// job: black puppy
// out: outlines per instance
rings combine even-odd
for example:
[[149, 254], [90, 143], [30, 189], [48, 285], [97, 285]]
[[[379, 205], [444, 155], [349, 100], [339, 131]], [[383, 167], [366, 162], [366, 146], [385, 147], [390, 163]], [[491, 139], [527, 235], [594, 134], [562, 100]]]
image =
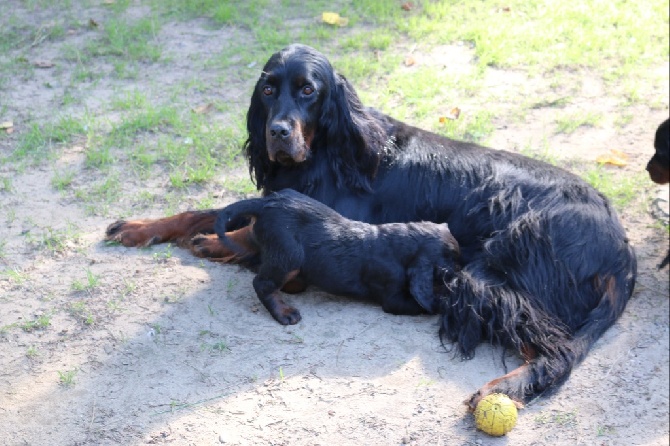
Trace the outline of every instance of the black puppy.
[[656, 131], [654, 143], [655, 153], [648, 163], [646, 168], [652, 181], [658, 184], [667, 184], [670, 180], [670, 118], [661, 124]]
[[332, 294], [369, 299], [381, 304], [383, 310], [393, 314], [415, 315], [425, 312], [435, 314], [440, 304], [434, 294], [434, 286], [444, 286], [453, 274], [456, 267], [455, 259], [460, 255], [458, 243], [449, 231], [447, 225], [426, 222], [373, 225], [347, 219], [323, 204], [293, 190], [286, 189], [265, 197], [239, 201], [223, 209], [216, 218], [215, 231], [229, 249], [247, 251], [225, 236], [227, 232], [246, 224], [251, 220], [253, 227], [245, 244], [253, 246], [260, 255], [260, 265], [253, 284], [258, 297], [275, 319], [283, 325], [294, 324], [301, 320], [299, 311], [283, 302], [278, 292], [287, 282], [296, 278]]
[[[646, 168], [652, 181], [658, 184], [667, 184], [670, 180], [670, 118], [661, 124], [656, 131], [654, 143], [655, 153], [648, 163]], [[661, 269], [670, 263], [670, 249], [662, 261], [657, 267]]]

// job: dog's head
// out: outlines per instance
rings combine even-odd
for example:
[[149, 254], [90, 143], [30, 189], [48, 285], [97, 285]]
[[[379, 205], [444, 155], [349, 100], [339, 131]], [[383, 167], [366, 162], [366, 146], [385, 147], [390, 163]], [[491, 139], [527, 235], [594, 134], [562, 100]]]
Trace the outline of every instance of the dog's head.
[[656, 152], [649, 161], [646, 168], [652, 181], [659, 184], [665, 184], [670, 182], [670, 119], [662, 123], [658, 128], [656, 132], [654, 144]]
[[292, 45], [273, 55], [265, 65], [253, 93], [250, 110], [249, 132], [262, 137], [265, 141], [265, 150], [270, 162], [276, 162], [283, 165], [291, 165], [306, 161], [310, 155], [310, 149], [328, 90], [333, 87], [333, 71], [327, 59], [312, 48], [302, 45]]
[[293, 44], [272, 55], [264, 67], [254, 89], [247, 117], [248, 138], [245, 147], [252, 175], [259, 189], [264, 188], [267, 177], [273, 169], [290, 168], [309, 162], [317, 150], [321, 151], [332, 160], [338, 180], [355, 187], [366, 187], [366, 178], [374, 177], [386, 136], [378, 123], [369, 117], [353, 89], [343, 76], [336, 74], [326, 56], [306, 45]]

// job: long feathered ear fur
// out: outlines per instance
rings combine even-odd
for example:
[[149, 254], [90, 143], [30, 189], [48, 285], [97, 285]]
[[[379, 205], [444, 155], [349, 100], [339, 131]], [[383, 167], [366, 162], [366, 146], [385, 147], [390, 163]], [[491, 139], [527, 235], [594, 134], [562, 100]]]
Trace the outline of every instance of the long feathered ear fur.
[[265, 180], [271, 168], [271, 163], [267, 152], [266, 145], [265, 127], [267, 119], [267, 114], [260, 98], [259, 88], [258, 84], [262, 81], [259, 79], [251, 99], [250, 106], [247, 113], [247, 126], [248, 136], [244, 146], [244, 151], [248, 161], [250, 174], [255, 183], [258, 190], [264, 188]]
[[345, 186], [353, 190], [366, 191], [371, 191], [370, 182], [375, 176], [382, 157], [384, 147], [387, 142], [387, 135], [378, 119], [370, 114], [360, 101], [354, 89], [344, 76], [333, 73], [334, 78], [328, 95], [325, 99], [319, 124], [316, 141], [320, 142], [320, 146], [325, 146], [326, 152], [337, 179], [338, 187]]

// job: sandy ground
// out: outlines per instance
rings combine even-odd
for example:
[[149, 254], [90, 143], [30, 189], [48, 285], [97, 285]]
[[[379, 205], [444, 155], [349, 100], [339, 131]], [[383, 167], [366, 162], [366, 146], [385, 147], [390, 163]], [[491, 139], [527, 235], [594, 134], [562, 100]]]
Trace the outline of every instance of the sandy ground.
[[[516, 429], [498, 440], [477, 431], [462, 402], [485, 382], [505, 372], [501, 350], [483, 344], [472, 361], [460, 361], [439, 345], [436, 317], [402, 317], [385, 314], [378, 307], [313, 291], [287, 298], [299, 308], [304, 319], [294, 327], [279, 326], [258, 302], [251, 287], [252, 274], [239, 268], [200, 261], [179, 248], [161, 245], [147, 251], [103, 244], [104, 228], [118, 216], [131, 214], [122, 198], [103, 214], [92, 214], [70, 193], [60, 193], [50, 184], [56, 168], [64, 165], [77, 170], [79, 182], [100, 180], [101, 173], [84, 166], [85, 141], [65, 146], [56, 161], [33, 166], [0, 165], [0, 176], [11, 179], [11, 187], [0, 191], [0, 237], [4, 253], [0, 265], [0, 441], [8, 445], [262, 445], [667, 445], [669, 441], [669, 325], [668, 272], [655, 269], [669, 242], [647, 204], [660, 190], [653, 184], [621, 214], [639, 258], [639, 280], [624, 316], [606, 333], [557, 394], [534, 402], [521, 411]], [[638, 105], [633, 119], [623, 127], [613, 125], [620, 110], [598, 82], [587, 77], [568, 80], [579, 88], [570, 106], [582, 110], [596, 110], [608, 117], [600, 125], [550, 137], [548, 145], [571, 163], [590, 163], [614, 147], [630, 156], [623, 172], [642, 171], [651, 153], [654, 129], [667, 115], [667, 65], [663, 65], [666, 83], [658, 87], [666, 102], [663, 110]], [[213, 54], [230, 38], [226, 31], [213, 31], [197, 21], [165, 26], [158, 37], [172, 55], [171, 65], [147, 65], [138, 79], [117, 81], [104, 78], [79, 92], [88, 111], [104, 116], [104, 104], [118, 91], [162, 83], [175, 84], [191, 77], [215, 81], [217, 73], [184, 61]], [[11, 79], [4, 87], [0, 121], [13, 120], [16, 132], [0, 139], [0, 152], [10, 154], [30, 123], [51, 119], [63, 89], [61, 81], [72, 67], [58, 57], [61, 43], [46, 41], [28, 51], [29, 60], [54, 60], [58, 69], [37, 70], [31, 77]], [[536, 109], [521, 119], [498, 117], [490, 146], [517, 151], [546, 137], [554, 109]], [[247, 96], [254, 79], [235, 67], [240, 91], [204, 92], [192, 102], [202, 104], [210, 93], [239, 106], [240, 117], [246, 112]], [[517, 73], [493, 72], [486, 88], [539, 88]], [[48, 249], [38, 240], [47, 230], [76, 232], [57, 250]], [[449, 46], [425, 51], [425, 60], [458, 58], [464, 50]], [[124, 185], [126, 191], [168, 188], [164, 185], [131, 178]], [[157, 217], [165, 214], [159, 202], [133, 217]], [[192, 206], [205, 192], [196, 190], [178, 206], [182, 211]], [[88, 272], [98, 280], [94, 287], [76, 291], [75, 282], [86, 283]], [[240, 197], [218, 190], [217, 207]], [[88, 31], [78, 30], [64, 40], [75, 45]], [[46, 327], [30, 326], [41, 317], [49, 321]], [[505, 357], [508, 369], [519, 363], [517, 358]]]

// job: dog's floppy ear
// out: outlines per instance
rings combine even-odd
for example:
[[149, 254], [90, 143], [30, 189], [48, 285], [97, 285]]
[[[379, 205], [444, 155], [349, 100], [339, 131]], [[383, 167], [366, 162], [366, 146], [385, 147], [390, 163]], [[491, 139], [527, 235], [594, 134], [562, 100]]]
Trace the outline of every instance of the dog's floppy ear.
[[259, 88], [264, 80], [262, 76], [258, 81], [252, 95], [250, 105], [247, 114], [247, 127], [248, 137], [244, 145], [245, 154], [248, 161], [250, 174], [259, 191], [265, 186], [265, 179], [271, 166], [266, 147], [265, 127], [267, 119], [267, 113], [260, 97]]
[[333, 72], [328, 95], [325, 99], [319, 124], [321, 132], [321, 140], [326, 147], [327, 155], [337, 177], [338, 186], [345, 185], [356, 190], [371, 191], [370, 182], [375, 176], [380, 162], [387, 137], [378, 120], [369, 114], [368, 110], [363, 106], [354, 89], [344, 76]]
[[409, 282], [409, 290], [411, 295], [415, 300], [424, 310], [430, 314], [435, 314], [438, 312], [439, 302], [435, 296], [433, 287], [434, 273], [434, 266], [430, 260], [424, 256], [419, 256], [410, 266], [407, 271], [407, 275]]

